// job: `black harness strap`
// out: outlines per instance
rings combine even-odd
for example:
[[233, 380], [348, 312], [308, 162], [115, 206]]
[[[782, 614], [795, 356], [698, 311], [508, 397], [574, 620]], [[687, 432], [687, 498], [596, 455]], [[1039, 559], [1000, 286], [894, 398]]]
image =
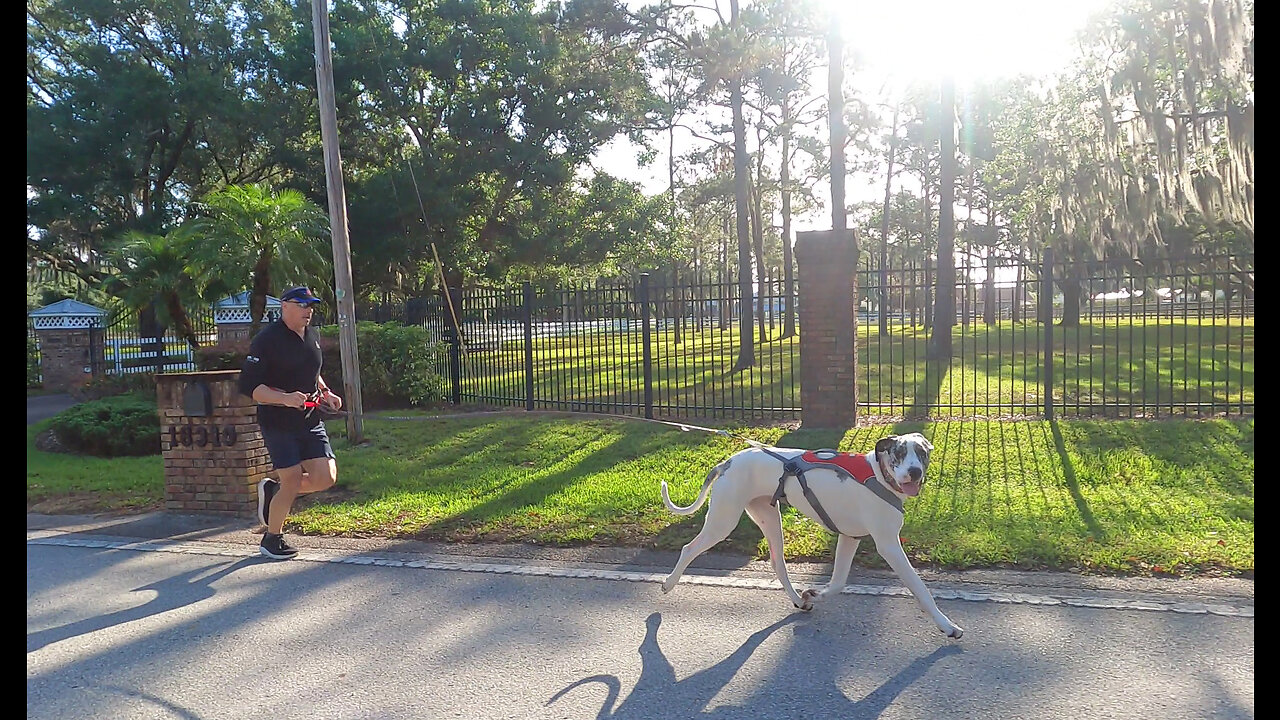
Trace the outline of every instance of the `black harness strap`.
[[833, 533], [840, 534], [835, 524], [819, 502], [816, 496], [808, 486], [804, 476], [805, 465], [810, 465], [796, 459], [788, 460], [766, 448], [760, 448], [765, 452], [783, 462], [783, 471], [779, 479], [779, 486], [770, 503], [776, 506], [777, 501], [785, 495], [785, 479], [790, 475], [796, 476], [800, 484], [805, 498], [817, 513], [828, 530]]
[[[790, 476], [794, 476], [798, 479], [804, 496], [829, 531], [837, 534], [841, 534], [830, 517], [809, 487], [804, 475], [805, 471], [816, 468], [834, 471], [839, 477], [857, 480], [846, 470], [838, 465], [826, 463], [812, 463], [799, 457], [788, 459], [764, 446], [761, 450], [783, 463], [783, 469], [778, 486], [769, 504], [776, 506], [777, 502], [785, 497], [785, 481]], [[902, 514], [904, 510], [901, 500], [882, 485], [874, 476], [862, 483]]]

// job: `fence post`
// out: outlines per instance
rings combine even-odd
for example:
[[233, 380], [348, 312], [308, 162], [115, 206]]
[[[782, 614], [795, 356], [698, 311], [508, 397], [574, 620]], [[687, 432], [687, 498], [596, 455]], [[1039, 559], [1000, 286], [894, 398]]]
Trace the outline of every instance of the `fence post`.
[[445, 299], [446, 328], [449, 332], [450, 348], [449, 352], [451, 384], [451, 404], [458, 405], [461, 401], [461, 318], [454, 315], [454, 313], [461, 314], [461, 292], [459, 288], [445, 287], [448, 295]]
[[643, 359], [643, 378], [644, 418], [653, 419], [652, 366], [651, 325], [651, 311], [649, 305], [649, 273], [640, 273], [638, 298], [641, 308]]
[[532, 309], [534, 301], [534, 293], [530, 281], [524, 281], [523, 286], [523, 305], [524, 347], [526, 410], [530, 411], [534, 410], [533, 387], [533, 374], [532, 323]]
[[1044, 332], [1043, 369], [1043, 398], [1044, 414], [1046, 419], [1053, 419], [1052, 385], [1053, 381], [1052, 371], [1053, 363], [1053, 325], [1054, 321], [1052, 304], [1053, 286], [1053, 252], [1051, 248], [1045, 248], [1042, 260], [1040, 298]]

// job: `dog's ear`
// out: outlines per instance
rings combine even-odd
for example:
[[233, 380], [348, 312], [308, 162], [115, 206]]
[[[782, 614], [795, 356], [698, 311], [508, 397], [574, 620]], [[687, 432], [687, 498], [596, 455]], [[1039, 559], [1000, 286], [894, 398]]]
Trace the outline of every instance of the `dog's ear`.
[[876, 443], [875, 450], [877, 456], [888, 453], [892, 450], [898, 436], [889, 436], [884, 438], [883, 438]]
[[922, 444], [924, 448], [927, 452], [932, 452], [934, 446], [928, 439], [921, 435], [922, 440]]

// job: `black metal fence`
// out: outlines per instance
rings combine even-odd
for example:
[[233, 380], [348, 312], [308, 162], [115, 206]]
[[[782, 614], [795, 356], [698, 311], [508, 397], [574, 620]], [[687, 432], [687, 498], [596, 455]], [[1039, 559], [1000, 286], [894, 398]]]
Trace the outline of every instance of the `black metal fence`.
[[[194, 351], [184, 338], [178, 336], [173, 327], [159, 327], [154, 317], [121, 307], [110, 308], [101, 333], [103, 352], [103, 368], [95, 368], [94, 375], [154, 372], [160, 367], [164, 373], [198, 370]], [[217, 343], [217, 332], [212, 307], [193, 307], [186, 310], [201, 347]]]
[[1249, 414], [1253, 412], [1253, 257], [1206, 257], [1153, 261], [1058, 262], [1046, 257], [1032, 260], [990, 258], [956, 267], [955, 316], [949, 354], [938, 355], [934, 317], [936, 269], [925, 266], [860, 272], [859, 403], [866, 413], [922, 417], [1045, 415], [1128, 417], [1179, 415]]
[[[861, 416], [946, 417], [1045, 415], [1132, 417], [1253, 413], [1253, 262], [1251, 256], [1134, 262], [1058, 263], [1049, 258], [1024, 261], [994, 258], [957, 267], [950, 353], [939, 354], [939, 326], [934, 317], [936, 270], [930, 267], [864, 268], [858, 275], [858, 400]], [[457, 403], [656, 416], [794, 419], [799, 418], [799, 323], [788, 319], [785, 283], [777, 278], [753, 286], [753, 326], [745, 352], [737, 319], [741, 296], [736, 282], [672, 282], [667, 278], [642, 276], [633, 282], [584, 284], [561, 288], [479, 289], [453, 292], [452, 312], [442, 296], [417, 299], [400, 306], [361, 306], [358, 318], [420, 324], [444, 344], [437, 361]]]

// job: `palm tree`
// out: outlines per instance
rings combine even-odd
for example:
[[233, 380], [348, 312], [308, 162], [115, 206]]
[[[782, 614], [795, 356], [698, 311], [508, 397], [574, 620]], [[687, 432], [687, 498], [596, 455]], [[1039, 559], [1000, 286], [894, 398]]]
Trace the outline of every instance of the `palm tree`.
[[230, 294], [248, 288], [252, 333], [256, 334], [265, 311], [267, 298], [274, 283], [287, 281], [317, 286], [315, 292], [331, 298], [332, 267], [329, 249], [329, 220], [326, 212], [297, 191], [286, 189], [274, 193], [264, 184], [231, 185], [206, 197], [200, 206], [201, 216], [183, 226], [192, 239], [193, 259], [208, 271], [211, 293]]
[[201, 273], [189, 263], [187, 240], [177, 231], [161, 235], [133, 231], [126, 234], [108, 252], [111, 265], [118, 271], [104, 280], [104, 289], [142, 317], [153, 317], [155, 321], [156, 371], [163, 372], [164, 354], [161, 328], [170, 327], [194, 349], [200, 345], [185, 307], [201, 301]]

